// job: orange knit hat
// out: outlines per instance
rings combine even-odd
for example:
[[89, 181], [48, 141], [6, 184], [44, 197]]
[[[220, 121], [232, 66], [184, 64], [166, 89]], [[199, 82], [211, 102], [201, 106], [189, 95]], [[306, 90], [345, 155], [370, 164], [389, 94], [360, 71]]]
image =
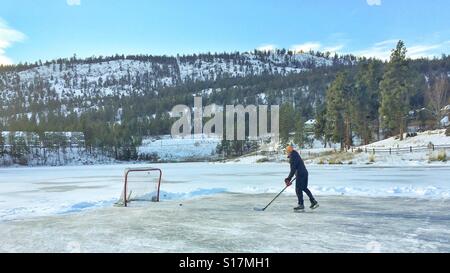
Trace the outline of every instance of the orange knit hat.
[[290, 145], [286, 147], [286, 153], [288, 153], [288, 154], [292, 152], [294, 150], [293, 146]]

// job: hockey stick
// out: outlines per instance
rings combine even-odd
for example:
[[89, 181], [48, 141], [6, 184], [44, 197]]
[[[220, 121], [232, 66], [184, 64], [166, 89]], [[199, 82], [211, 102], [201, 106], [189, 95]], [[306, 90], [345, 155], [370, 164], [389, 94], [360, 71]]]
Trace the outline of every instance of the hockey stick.
[[[273, 198], [272, 201], [263, 208], [256, 208], [255, 206], [254, 210], [257, 211], [265, 211], [279, 196], [290, 186], [286, 185], [284, 189]], [[291, 183], [296, 180], [296, 176], [292, 181], [291, 179]]]

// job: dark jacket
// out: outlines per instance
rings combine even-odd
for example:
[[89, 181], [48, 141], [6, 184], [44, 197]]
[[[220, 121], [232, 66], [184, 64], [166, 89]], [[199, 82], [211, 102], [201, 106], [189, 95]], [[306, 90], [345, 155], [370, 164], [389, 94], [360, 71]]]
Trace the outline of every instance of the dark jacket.
[[303, 161], [298, 152], [294, 150], [290, 153], [289, 157], [290, 165], [290, 173], [288, 177], [289, 180], [293, 180], [292, 179], [294, 175], [295, 174], [298, 180], [299, 180], [308, 176], [308, 172]]

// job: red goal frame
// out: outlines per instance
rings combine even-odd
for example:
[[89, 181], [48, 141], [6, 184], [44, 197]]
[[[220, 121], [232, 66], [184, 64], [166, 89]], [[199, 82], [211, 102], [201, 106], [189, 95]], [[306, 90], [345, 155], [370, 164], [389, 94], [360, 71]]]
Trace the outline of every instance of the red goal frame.
[[127, 207], [128, 202], [127, 197], [128, 179], [128, 175], [133, 172], [145, 172], [158, 171], [159, 173], [159, 178], [157, 184], [157, 190], [156, 201], [154, 202], [159, 202], [160, 188], [161, 181], [162, 175], [162, 170], [158, 168], [154, 168], [150, 167], [148, 168], [130, 168], [125, 170], [125, 179], [123, 192], [124, 194], [124, 199], [123, 197], [124, 202], [124, 206]]

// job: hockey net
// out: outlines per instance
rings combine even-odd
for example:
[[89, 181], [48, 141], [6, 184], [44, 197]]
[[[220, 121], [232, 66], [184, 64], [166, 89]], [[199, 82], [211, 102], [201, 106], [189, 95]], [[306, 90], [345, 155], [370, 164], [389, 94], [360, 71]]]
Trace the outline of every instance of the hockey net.
[[161, 170], [157, 168], [147, 167], [149, 168], [131, 168], [125, 169], [124, 180], [124, 184], [120, 200], [115, 204], [118, 205], [127, 207], [131, 202], [140, 202], [144, 201], [159, 202], [160, 186], [162, 174]]

